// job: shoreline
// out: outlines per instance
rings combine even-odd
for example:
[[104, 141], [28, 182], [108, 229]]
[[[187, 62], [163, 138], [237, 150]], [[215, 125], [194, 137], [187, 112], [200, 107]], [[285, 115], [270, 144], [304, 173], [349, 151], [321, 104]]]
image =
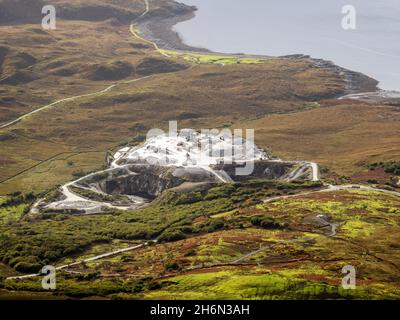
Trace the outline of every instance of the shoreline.
[[[353, 71], [335, 64], [334, 62], [328, 60], [313, 58], [308, 55], [299, 54], [283, 56], [274, 56], [239, 53], [228, 53], [212, 51], [206, 48], [196, 47], [186, 44], [178, 32], [174, 30], [174, 26], [182, 22], [195, 18], [195, 13], [198, 8], [174, 1], [175, 9], [172, 16], [165, 17], [158, 15], [155, 16], [150, 13], [145, 17], [137, 22], [137, 26], [140, 36], [149, 41], [154, 43], [161, 49], [185, 53], [209, 54], [219, 56], [228, 56], [242, 58], [256, 58], [264, 60], [277, 59], [287, 59], [306, 60], [312, 63], [314, 67], [323, 69], [338, 74], [342, 77], [346, 84], [342, 94], [333, 98], [344, 98], [353, 99], [353, 94], [359, 100], [363, 100], [363, 94], [366, 94], [368, 102], [382, 102], [382, 97], [387, 97], [389, 101], [397, 100], [399, 93], [395, 91], [389, 91], [383, 90], [378, 87], [379, 81], [361, 72]], [[393, 96], [390, 94], [394, 92]]]

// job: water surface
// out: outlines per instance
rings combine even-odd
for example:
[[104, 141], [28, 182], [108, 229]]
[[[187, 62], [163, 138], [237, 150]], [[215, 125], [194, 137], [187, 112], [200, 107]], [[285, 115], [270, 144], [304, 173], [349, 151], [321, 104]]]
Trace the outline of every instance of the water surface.
[[[380, 81], [380, 87], [389, 90], [400, 90], [400, 0], [272, 0], [180, 0], [185, 4], [198, 6], [198, 10], [194, 19], [178, 24], [175, 28], [187, 44], [220, 52], [262, 54], [276, 56], [292, 54], [308, 54], [315, 58], [330, 60], [341, 66], [364, 73]], [[356, 8], [357, 18], [357, 30], [344, 30], [342, 26], [342, 6], [352, 4]]]

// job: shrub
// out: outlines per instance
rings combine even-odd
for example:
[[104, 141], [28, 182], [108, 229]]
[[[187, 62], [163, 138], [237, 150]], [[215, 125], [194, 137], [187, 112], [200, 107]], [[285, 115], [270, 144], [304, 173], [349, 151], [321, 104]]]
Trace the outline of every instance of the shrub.
[[16, 271], [24, 273], [35, 273], [39, 272], [42, 266], [38, 263], [33, 263], [21, 261], [22, 262], [17, 263], [14, 268], [15, 268]]
[[277, 221], [271, 217], [265, 217], [257, 216], [252, 218], [251, 217], [251, 222], [254, 226], [258, 226], [265, 229], [283, 229], [287, 227], [287, 225], [286, 223]]
[[36, 197], [32, 192], [31, 194], [31, 192], [24, 195], [18, 192], [14, 193], [13, 193], [11, 197], [7, 199], [4, 203], [2, 203], [0, 207], [8, 207], [17, 206], [21, 204], [27, 203], [31, 203], [35, 201]]
[[152, 281], [149, 284], [148, 282], [147, 289], [150, 290], [154, 290], [161, 289], [162, 287], [161, 283], [160, 282]]
[[384, 169], [386, 173], [391, 173], [395, 175], [400, 175], [400, 161], [398, 162], [391, 162], [387, 164], [384, 165]]
[[194, 192], [196, 193], [191, 193], [183, 194], [177, 199], [176, 203], [177, 205], [188, 204], [192, 204], [203, 200], [203, 195], [199, 192]]
[[196, 234], [197, 233], [211, 233], [224, 228], [225, 227], [225, 223], [220, 219], [212, 219], [206, 223], [200, 225], [194, 230]]
[[193, 232], [193, 227], [191, 226], [182, 226], [180, 229], [183, 233], [188, 234], [192, 234]]
[[223, 229], [225, 225], [223, 221], [215, 219], [216, 220], [212, 220], [205, 226], [204, 226], [203, 230], [207, 232], [212, 232]]
[[88, 272], [90, 273], [86, 273], [78, 275], [77, 278], [80, 281], [90, 281], [96, 279], [100, 274], [100, 272]]
[[196, 251], [192, 249], [190, 250], [184, 254], [185, 257], [189, 257], [196, 256]]
[[216, 200], [214, 199], [229, 197], [229, 195], [235, 192], [236, 190], [235, 186], [231, 184], [227, 184], [222, 186], [213, 188], [209, 190], [204, 198], [204, 200], [210, 201], [211, 200]]
[[384, 163], [382, 162], [370, 164], [368, 166], [369, 170], [373, 171], [374, 170], [378, 168], [383, 168], [386, 173], [390, 173], [396, 175], [400, 175], [400, 161], [391, 161], [393, 162]]
[[172, 263], [167, 264], [165, 269], [168, 271], [176, 271], [181, 269], [180, 265], [176, 262], [172, 262]]
[[144, 290], [144, 284], [140, 282], [136, 283], [132, 288], [132, 293], [138, 293]]
[[185, 238], [185, 236], [183, 232], [179, 230], [167, 230], [159, 237], [158, 241], [161, 242], [171, 242], [181, 240]]
[[22, 194], [20, 193], [22, 192], [17, 191], [9, 194], [7, 195], [11, 197], [16, 197]]

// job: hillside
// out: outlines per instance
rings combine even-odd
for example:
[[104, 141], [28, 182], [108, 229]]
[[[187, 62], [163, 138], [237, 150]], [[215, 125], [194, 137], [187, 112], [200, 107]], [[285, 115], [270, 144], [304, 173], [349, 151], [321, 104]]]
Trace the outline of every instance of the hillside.
[[[148, 12], [144, 0], [47, 1], [59, 9], [56, 31], [41, 30], [41, 0], [0, 0], [0, 298], [23, 299], [27, 298], [190, 299], [396, 299], [400, 297], [398, 232], [400, 207], [399, 192], [400, 127], [399, 106], [392, 101], [368, 102], [337, 98], [349, 93], [376, 89], [376, 80], [303, 55], [275, 58], [167, 50], [147, 39], [137, 24], [174, 19], [185, 20], [194, 9], [169, 0], [152, 0]], [[179, 128], [255, 129], [255, 143], [260, 149], [254, 174], [242, 179], [232, 178], [230, 166], [218, 166], [218, 160], [201, 167], [196, 161], [187, 171], [187, 156], [197, 159], [183, 141], [169, 149], [178, 159], [174, 165], [167, 167], [143, 164], [143, 153], [157, 158], [160, 152], [143, 143], [148, 131], [155, 128], [167, 130], [169, 121], [177, 120]], [[21, 279], [17, 277], [36, 273], [47, 264], [59, 266], [56, 292], [42, 291], [37, 275]], [[342, 267], [349, 264], [358, 268], [358, 290], [342, 290]], [[75, 202], [90, 201], [97, 206], [94, 213], [68, 204], [70, 194]], [[147, 205], [130, 206], [144, 197]], [[138, 151], [131, 158], [126, 150]]]

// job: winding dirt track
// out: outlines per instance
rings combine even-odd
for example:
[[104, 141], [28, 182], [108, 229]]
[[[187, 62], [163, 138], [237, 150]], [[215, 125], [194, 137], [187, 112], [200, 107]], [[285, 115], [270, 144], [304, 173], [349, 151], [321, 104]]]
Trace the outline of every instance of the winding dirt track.
[[279, 200], [292, 198], [309, 195], [311, 194], [331, 192], [340, 191], [353, 190], [372, 191], [400, 197], [400, 192], [393, 191], [382, 189], [365, 186], [359, 185], [341, 185], [337, 186], [333, 185], [327, 185], [327, 188], [325, 189], [292, 195], [282, 196], [270, 198], [263, 201], [264, 203], [268, 203]]
[[[95, 261], [101, 259], [106, 258], [123, 253], [135, 250], [143, 247], [148, 245], [147, 241], [146, 243], [114, 251], [95, 256], [84, 260], [56, 267], [56, 270], [60, 270], [79, 265], [83, 263]], [[38, 273], [36, 274], [31, 274], [22, 276], [8, 277], [7, 280], [13, 280], [30, 278], [39, 276], [43, 276], [42, 274]]]
[[127, 81], [120, 82], [113, 84], [102, 90], [91, 93], [75, 96], [58, 100], [50, 104], [41, 107], [32, 111], [21, 116], [16, 119], [1, 125], [0, 126], [0, 130], [11, 126], [37, 113], [45, 110], [65, 102], [70, 102], [82, 98], [97, 96], [104, 94], [108, 92], [117, 86], [123, 84], [127, 84], [136, 82], [147, 79], [156, 75], [149, 75], [151, 76], [146, 76], [139, 78]]
[[140, 17], [144, 17], [150, 10], [149, 2], [148, 0], [144, 0], [145, 6], [145, 10], [141, 15]]

